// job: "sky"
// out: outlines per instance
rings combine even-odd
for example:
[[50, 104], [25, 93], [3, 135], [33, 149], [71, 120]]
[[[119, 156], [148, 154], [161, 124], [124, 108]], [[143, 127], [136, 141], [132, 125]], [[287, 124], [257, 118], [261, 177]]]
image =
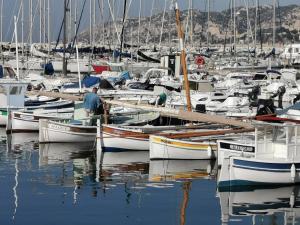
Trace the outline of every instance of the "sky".
[[[24, 3], [24, 41], [29, 40], [28, 36], [29, 30], [29, 0], [4, 0], [0, 0], [0, 4], [3, 1], [3, 31], [2, 35], [3, 41], [12, 41], [13, 27], [13, 16], [19, 16], [18, 23], [18, 39], [21, 40], [21, 13], [20, 6]], [[141, 16], [148, 16], [151, 14], [152, 4], [154, 2], [153, 14], [163, 11], [165, 1], [167, 2], [167, 10], [171, 10], [171, 0], [126, 0], [129, 2], [132, 1], [129, 11], [129, 16], [134, 17], [139, 16], [140, 2], [142, 3], [141, 9]], [[57, 39], [63, 16], [63, 0], [50, 0], [50, 34], [49, 36], [51, 41], [55, 41]], [[112, 5], [115, 1], [115, 13], [117, 17], [121, 17], [122, 13], [124, 0], [96, 0], [96, 23], [101, 23], [100, 8], [98, 3], [104, 2], [104, 18], [109, 18], [109, 10], [107, 2], [110, 1]], [[40, 1], [47, 3], [48, 0], [33, 0], [33, 6], [34, 23], [33, 28], [33, 41], [35, 42], [39, 41], [40, 35], [40, 27], [39, 23], [40, 19], [39, 6]], [[90, 18], [90, 5], [92, 5], [93, 0], [85, 0], [87, 1], [84, 9], [82, 21], [80, 27], [80, 31], [88, 29]], [[229, 0], [210, 0], [211, 10], [214, 11], [220, 11], [229, 7]], [[193, 0], [193, 7], [206, 12], [207, 0]], [[72, 11], [74, 16], [76, 1], [77, 3], [77, 11], [79, 16], [84, 0], [71, 0], [72, 4]], [[300, 5], [300, 0], [279, 0], [280, 5], [284, 5], [295, 4]], [[189, 0], [178, 0], [180, 9], [187, 9]], [[255, 5], [255, 0], [236, 0], [236, 5], [243, 5], [248, 1], [250, 5]], [[273, 4], [273, 0], [260, 0], [260, 4]], [[75, 33], [74, 29], [75, 26], [73, 22], [73, 29], [72, 33]]]

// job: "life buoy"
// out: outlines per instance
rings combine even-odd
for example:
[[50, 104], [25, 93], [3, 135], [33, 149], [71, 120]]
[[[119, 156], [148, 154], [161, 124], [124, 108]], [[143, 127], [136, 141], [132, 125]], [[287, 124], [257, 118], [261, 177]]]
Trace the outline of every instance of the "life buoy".
[[205, 59], [201, 56], [197, 56], [195, 59], [195, 63], [199, 66], [201, 66], [205, 64]]

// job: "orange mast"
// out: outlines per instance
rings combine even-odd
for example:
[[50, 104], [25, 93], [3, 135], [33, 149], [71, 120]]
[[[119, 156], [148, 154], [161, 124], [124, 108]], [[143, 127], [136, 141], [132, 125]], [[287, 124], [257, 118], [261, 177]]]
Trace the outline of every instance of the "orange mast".
[[179, 7], [177, 1], [178, 0], [173, 0], [174, 8], [175, 6], [176, 20], [177, 29], [179, 40], [179, 44], [181, 55], [181, 62], [183, 71], [184, 79], [184, 83], [186, 92], [187, 108], [188, 111], [192, 111], [191, 103], [190, 92], [188, 77], [186, 61], [186, 53], [184, 47], [184, 41], [183, 43], [184, 36], [180, 19], [180, 14]]

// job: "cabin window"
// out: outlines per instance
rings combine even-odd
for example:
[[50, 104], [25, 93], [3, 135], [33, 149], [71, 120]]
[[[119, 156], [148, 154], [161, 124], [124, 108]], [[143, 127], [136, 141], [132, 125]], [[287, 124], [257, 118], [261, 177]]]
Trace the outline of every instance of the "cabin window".
[[299, 48], [295, 48], [295, 53], [299, 53]]
[[255, 80], [264, 80], [268, 77], [264, 74], [255, 74], [254, 78], [252, 79]]
[[224, 94], [222, 93], [215, 93], [215, 96], [224, 96]]
[[10, 88], [10, 95], [20, 95], [22, 91], [22, 87], [14, 86]]
[[288, 53], [292, 53], [292, 48], [289, 48], [288, 51]]
[[197, 101], [205, 101], [209, 98], [203, 97], [205, 98], [201, 98]]

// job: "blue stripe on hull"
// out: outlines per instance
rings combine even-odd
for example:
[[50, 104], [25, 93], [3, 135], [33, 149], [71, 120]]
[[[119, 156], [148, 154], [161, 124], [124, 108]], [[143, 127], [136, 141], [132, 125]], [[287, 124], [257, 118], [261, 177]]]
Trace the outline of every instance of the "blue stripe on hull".
[[[291, 167], [293, 163], [274, 163], [256, 162], [251, 161], [236, 159], [234, 159], [233, 162], [233, 167], [244, 169], [260, 171], [275, 172], [290, 172]], [[294, 163], [295, 166], [297, 171], [300, 171], [300, 163]]]
[[119, 152], [134, 151], [146, 151], [144, 150], [135, 150], [122, 148], [112, 147], [102, 147], [103, 152]]

